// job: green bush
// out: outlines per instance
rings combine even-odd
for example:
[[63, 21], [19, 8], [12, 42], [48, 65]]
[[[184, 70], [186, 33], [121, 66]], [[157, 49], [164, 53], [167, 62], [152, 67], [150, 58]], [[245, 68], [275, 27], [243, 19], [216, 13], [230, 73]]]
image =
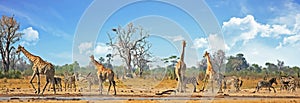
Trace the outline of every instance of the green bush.
[[0, 78], [4, 78], [13, 79], [18, 79], [22, 78], [22, 75], [20, 71], [16, 70], [11, 70], [7, 73], [2, 73], [4, 72], [0, 71]]
[[27, 69], [23, 71], [23, 75], [26, 76], [31, 76], [33, 74], [33, 70], [31, 69]]

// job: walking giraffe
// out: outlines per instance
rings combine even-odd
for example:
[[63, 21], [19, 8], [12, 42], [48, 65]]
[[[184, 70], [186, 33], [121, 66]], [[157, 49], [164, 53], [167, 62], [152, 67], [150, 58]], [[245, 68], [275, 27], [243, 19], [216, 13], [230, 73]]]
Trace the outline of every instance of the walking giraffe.
[[116, 95], [116, 91], [114, 77], [114, 73], [111, 69], [103, 67], [105, 66], [95, 60], [93, 55], [91, 55], [90, 58], [91, 60], [94, 64], [97, 70], [97, 74], [99, 81], [99, 88], [100, 94], [102, 94], [103, 84], [102, 85], [103, 81], [105, 81], [107, 78], [109, 81], [109, 86], [107, 94], [108, 95], [112, 84], [113, 84], [114, 90], [114, 95]]
[[207, 67], [205, 76], [203, 82], [204, 80], [203, 86], [201, 90], [202, 92], [204, 90], [207, 84], [208, 80], [212, 80], [213, 76], [215, 73], [214, 69], [213, 71], [212, 62], [211, 64], [209, 53], [206, 51], [203, 57], [207, 59]]
[[[55, 85], [54, 77], [55, 71], [54, 67], [51, 63], [44, 61], [41, 57], [37, 56], [34, 55], [30, 53], [23, 47], [19, 45], [17, 50], [16, 53], [20, 53], [22, 51], [25, 56], [32, 62], [33, 66], [32, 65], [33, 74], [31, 78], [30, 82], [32, 86], [35, 91], [35, 93], [40, 94], [40, 74], [42, 75], [46, 75], [46, 83], [41, 94], [43, 94], [45, 90], [45, 89], [50, 81], [52, 82], [53, 90], [54, 90], [54, 94], [56, 94]], [[38, 89], [36, 90], [35, 86], [33, 84], [33, 79], [34, 79], [37, 74], [37, 79]]]
[[177, 91], [183, 92], [185, 89], [185, 84], [183, 82], [183, 78], [185, 75], [186, 65], [184, 61], [184, 55], [186, 44], [186, 43], [183, 39], [182, 44], [182, 52], [179, 60], [176, 65], [175, 69], [175, 73], [178, 79], [177, 86]]

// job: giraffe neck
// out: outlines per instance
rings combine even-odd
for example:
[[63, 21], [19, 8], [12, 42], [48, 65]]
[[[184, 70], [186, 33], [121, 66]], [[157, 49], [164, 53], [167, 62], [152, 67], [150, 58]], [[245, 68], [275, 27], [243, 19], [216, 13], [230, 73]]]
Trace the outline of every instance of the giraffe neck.
[[96, 68], [101, 69], [102, 72], [103, 70], [103, 68], [97, 68], [100, 66], [105, 67], [103, 65], [94, 59], [92, 61], [96, 67]]
[[185, 47], [183, 45], [182, 50], [182, 51], [180, 59], [182, 61], [184, 61], [184, 59]]
[[21, 50], [26, 57], [32, 62], [34, 62], [34, 61], [36, 58], [36, 56], [27, 51], [25, 48], [22, 48]]
[[[207, 56], [207, 65], [208, 65], [212, 66], [210, 59], [210, 56]], [[211, 68], [206, 68], [209, 69], [213, 69]], [[208, 67], [209, 67], [210, 66], [208, 66]]]

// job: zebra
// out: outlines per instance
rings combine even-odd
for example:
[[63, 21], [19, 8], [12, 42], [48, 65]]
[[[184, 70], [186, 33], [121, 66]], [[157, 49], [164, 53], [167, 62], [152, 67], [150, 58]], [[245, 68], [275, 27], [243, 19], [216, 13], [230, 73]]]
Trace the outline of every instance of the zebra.
[[[196, 86], [199, 85], [197, 78], [195, 76], [189, 77], [184, 76], [183, 79], [183, 86], [185, 86], [187, 84], [192, 84], [194, 88], [193, 91], [194, 92], [196, 92]], [[176, 78], [176, 81], [178, 81], [178, 78]], [[187, 91], [185, 89], [184, 87], [184, 91]]]
[[274, 87], [271, 85], [274, 83], [277, 85], [278, 84], [276, 80], [276, 78], [272, 78], [268, 81], [259, 81], [257, 84], [256, 91], [252, 92], [254, 93], [259, 91], [260, 89], [260, 88], [264, 87], [268, 87], [269, 91], [271, 91], [270, 87], [271, 88], [273, 88], [275, 94], [276, 92], [276, 91]]
[[72, 88], [70, 89], [74, 88], [75, 93], [76, 91], [76, 81], [79, 81], [78, 75], [79, 75], [77, 72], [73, 73], [72, 74], [70, 77], [66, 71], [64, 74], [64, 82], [65, 86], [65, 90], [66, 92], [67, 88]]
[[[56, 86], [58, 89], [58, 91], [62, 91], [62, 87], [61, 80], [63, 80], [59, 77], [54, 77], [54, 82]], [[49, 91], [51, 87], [51, 85], [49, 85], [48, 90]]]
[[290, 80], [291, 81], [290, 77], [285, 76], [281, 76], [280, 79], [280, 91], [284, 90], [288, 90], [289, 84]]
[[223, 85], [224, 93], [226, 89], [228, 89], [229, 86], [230, 88], [231, 89], [235, 88], [235, 90], [236, 92], [240, 91], [241, 85], [242, 87], [243, 81], [241, 80], [242, 79], [235, 76], [230, 76], [228, 77], [221, 78], [224, 80], [222, 80], [222, 84], [221, 88]]
[[282, 76], [280, 79], [281, 85], [280, 90], [282, 90], [280, 91], [285, 90], [293, 92], [296, 91], [297, 85], [298, 84], [296, 79], [292, 76], [290, 76], [286, 77], [288, 76]]

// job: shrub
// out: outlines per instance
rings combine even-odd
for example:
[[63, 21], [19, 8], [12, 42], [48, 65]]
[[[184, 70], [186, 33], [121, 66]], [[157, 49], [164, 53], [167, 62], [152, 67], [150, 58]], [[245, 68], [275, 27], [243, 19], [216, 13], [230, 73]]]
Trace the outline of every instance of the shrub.
[[33, 70], [31, 69], [27, 69], [23, 71], [23, 75], [26, 76], [31, 76], [33, 74]]
[[22, 76], [20, 71], [16, 70], [11, 70], [7, 73], [2, 73], [4, 72], [0, 71], [0, 78], [4, 78], [13, 79], [20, 79]]

